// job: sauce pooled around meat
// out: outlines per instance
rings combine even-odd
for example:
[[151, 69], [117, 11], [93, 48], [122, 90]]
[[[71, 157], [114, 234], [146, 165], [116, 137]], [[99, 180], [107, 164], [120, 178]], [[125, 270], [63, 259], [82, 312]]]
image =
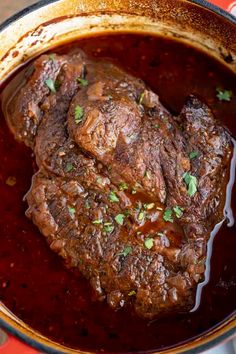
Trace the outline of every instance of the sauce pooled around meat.
[[[62, 257], [66, 266], [72, 269], [72, 274], [58, 274], [59, 280], [67, 284], [67, 291], [62, 296], [62, 288], [57, 295], [58, 315], [71, 323], [65, 334], [59, 338], [60, 328], [55, 329], [55, 318], [45, 334], [61, 342], [82, 348], [91, 349], [88, 345], [92, 341], [95, 349], [139, 350], [152, 349], [173, 344], [198, 333], [189, 334], [180, 329], [175, 330], [172, 325], [181, 318], [184, 329], [189, 321], [196, 322], [203, 307], [205, 293], [211, 282], [203, 290], [200, 307], [193, 313], [188, 313], [195, 305], [198, 286], [205, 278], [207, 251], [207, 243], [216, 224], [223, 222], [234, 144], [233, 138], [222, 124], [221, 108], [217, 109], [218, 100], [226, 110], [235, 98], [227, 81], [227, 92], [219, 74], [226, 71], [211, 59], [207, 59], [216, 69], [209, 71], [204, 55], [178, 43], [158, 38], [128, 35], [118, 37], [110, 59], [116, 58], [116, 62], [107, 59], [111, 37], [82, 40], [78, 44], [83, 50], [72, 47], [41, 56], [19, 75], [6, 89], [3, 106], [7, 122], [16, 139], [32, 148], [36, 161], [31, 187], [26, 196], [28, 206], [27, 215], [37, 226], [46, 239], [51, 249]], [[138, 57], [146, 69], [136, 68], [137, 62], [131, 57], [128, 61], [129, 66], [122, 70], [122, 44], [130, 41], [133, 49], [132, 55]], [[171, 322], [175, 340], [167, 343], [156, 338], [156, 329], [161, 328], [163, 333]], [[197, 70], [208, 76], [208, 93], [192, 79], [198, 78]], [[177, 79], [185, 69], [186, 81], [193, 86], [184, 91]], [[135, 324], [126, 337], [119, 325], [124, 320]], [[8, 180], [7, 187], [16, 188], [19, 182], [17, 175]], [[140, 331], [147, 332], [151, 342], [134, 338]], [[32, 250], [39, 252], [39, 259], [55, 262], [54, 258], [40, 256], [40, 249], [36, 244]], [[48, 264], [46, 271], [55, 281], [54, 266]], [[176, 97], [172, 101], [172, 89], [168, 90], [170, 84], [175, 85]], [[82, 333], [78, 343], [73, 340], [73, 333]], [[48, 298], [48, 308], [55, 306], [54, 294], [53, 299]], [[69, 299], [74, 299], [67, 309], [60, 310]], [[154, 74], [145, 77], [150, 70], [155, 72], [156, 86], [152, 81]], [[10, 289], [11, 284], [4, 280], [3, 289]], [[211, 87], [215, 79], [219, 80], [214, 88], [214, 96]], [[33, 234], [35, 242], [45, 245]], [[231, 278], [232, 289], [228, 292], [235, 291], [235, 285]], [[20, 316], [29, 323], [36, 320], [31, 319]], [[12, 269], [17, 266], [14, 261], [9, 264]], [[163, 48], [154, 54], [157, 45]], [[196, 67], [200, 57], [203, 65]], [[16, 91], [14, 85], [20, 81], [20, 85]], [[179, 54], [173, 54], [177, 45]], [[30, 153], [20, 145], [26, 155]], [[57, 260], [56, 270], [61, 269]], [[25, 225], [32, 227], [24, 218]], [[169, 55], [178, 56], [168, 60]], [[18, 207], [22, 211], [25, 205]], [[99, 55], [102, 59], [93, 58]]]

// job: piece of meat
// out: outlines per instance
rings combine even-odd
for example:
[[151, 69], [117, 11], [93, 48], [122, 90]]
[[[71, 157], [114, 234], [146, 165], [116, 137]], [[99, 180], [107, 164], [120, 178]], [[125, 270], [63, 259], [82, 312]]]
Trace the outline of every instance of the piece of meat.
[[63, 77], [60, 73], [62, 67], [66, 72], [66, 68], [77, 66], [76, 70], [81, 73], [83, 70], [83, 56], [82, 52], [75, 52], [68, 56], [67, 55], [61, 56], [56, 54], [40, 56], [25, 72], [24, 77], [20, 79], [22, 81], [16, 92], [4, 108], [4, 113], [6, 117], [8, 125], [14, 134], [16, 139], [23, 142], [28, 146], [33, 147], [35, 134], [44, 114], [50, 106], [51, 102], [46, 102], [51, 92], [47, 82], [49, 79], [54, 85], [56, 89], [62, 83]]
[[[210, 109], [196, 97], [191, 96], [178, 117], [172, 117], [160, 103], [158, 97], [142, 82], [110, 63], [91, 61], [80, 50], [67, 55], [54, 57], [61, 65], [54, 77], [60, 84], [55, 92], [45, 91], [44, 80], [47, 75], [50, 57], [45, 55], [36, 60], [34, 71], [11, 101], [11, 108], [5, 109], [7, 121], [16, 137], [32, 147], [34, 151], [39, 170], [32, 178], [32, 185], [26, 197], [29, 206], [27, 214], [46, 238], [51, 249], [63, 258], [68, 268], [76, 267], [88, 279], [99, 300], [105, 300], [114, 309], [129, 305], [142, 317], [151, 319], [169, 312], [189, 311], [194, 305], [197, 286], [204, 278], [207, 243], [214, 225], [223, 219], [223, 212], [232, 151], [231, 136], [214, 118]], [[40, 114], [33, 124], [28, 124], [29, 112], [25, 108], [33, 104], [37, 106], [37, 110]], [[196, 189], [191, 196], [186, 181], [186, 173], [194, 179]], [[32, 93], [36, 87], [44, 87], [36, 101], [34, 93], [30, 100], [29, 93], [32, 84]], [[76, 107], [79, 114], [76, 119]], [[194, 151], [194, 158], [189, 157]]]
[[[138, 211], [135, 212], [135, 206], [125, 193], [118, 190], [105, 178], [103, 185], [96, 183], [98, 177], [90, 181], [90, 187], [85, 189], [77, 180], [66, 181], [60, 177], [52, 178], [42, 171], [34, 175], [31, 189], [27, 196], [29, 207], [27, 214], [39, 228], [46, 237], [51, 249], [64, 258], [68, 267], [78, 267], [90, 282], [100, 299], [106, 299], [110, 306], [116, 309], [123, 307], [127, 302], [132, 302], [137, 313], [148, 318], [158, 313], [189, 308], [193, 307], [192, 289], [196, 287], [196, 281], [185, 272], [187, 265], [192, 265], [193, 257], [189, 258], [183, 266], [179, 255], [182, 250], [188, 249], [184, 235], [169, 226], [167, 229], [162, 217], [162, 213], [154, 207], [147, 214], [158, 220], [158, 226], [150, 230], [148, 235], [137, 235]], [[150, 250], [144, 247], [145, 237], [152, 237], [154, 245]], [[109, 198], [110, 193], [115, 191], [120, 203], [112, 203]], [[126, 215], [122, 226], [116, 222], [116, 216], [121, 214]], [[175, 232], [175, 239], [171, 234]]]
[[[90, 62], [87, 66], [87, 79], [90, 84], [78, 92], [71, 104], [68, 117], [69, 132], [77, 144], [90, 153], [108, 168], [110, 177], [117, 183], [124, 181], [132, 188], [144, 192], [164, 203], [166, 196], [165, 182], [161, 170], [159, 156], [152, 147], [160, 144], [164, 134], [158, 133], [152, 136], [152, 129], [157, 130], [168, 124], [170, 116], [160, 103], [157, 95], [146, 89], [144, 84], [111, 64], [103, 63], [95, 64]], [[82, 123], [77, 124], [75, 120], [75, 110], [79, 105], [84, 112]], [[143, 108], [142, 101], [147, 101], [150, 107]], [[145, 129], [145, 124], [149, 118], [148, 129]]]

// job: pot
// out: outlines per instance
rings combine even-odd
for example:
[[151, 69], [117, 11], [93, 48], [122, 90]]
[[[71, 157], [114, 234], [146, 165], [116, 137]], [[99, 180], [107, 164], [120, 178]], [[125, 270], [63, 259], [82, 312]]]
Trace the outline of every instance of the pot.
[[[132, 32], [159, 34], [188, 43], [215, 57], [236, 74], [236, 18], [203, 0], [113, 0], [43, 0], [9, 19], [0, 26], [0, 83], [7, 79], [11, 73], [29, 60], [50, 48], [72, 41], [77, 38], [107, 32]], [[0, 325], [30, 345], [47, 353], [83, 353], [82, 351], [71, 349], [54, 342], [35, 331], [24, 323], [7, 309], [4, 305], [0, 303]], [[197, 353], [212, 347], [224, 340], [232, 338], [236, 333], [236, 314], [234, 314], [221, 324], [198, 337], [190, 341], [162, 351], [160, 353]]]

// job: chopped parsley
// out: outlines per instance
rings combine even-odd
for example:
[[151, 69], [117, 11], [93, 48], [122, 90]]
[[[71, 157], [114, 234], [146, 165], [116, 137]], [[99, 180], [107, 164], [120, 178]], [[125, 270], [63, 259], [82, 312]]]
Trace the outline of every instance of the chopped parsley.
[[61, 85], [61, 82], [57, 80], [55, 82], [55, 87], [56, 91], [58, 91]]
[[181, 207], [177, 206], [176, 206], [174, 207], [173, 208], [173, 209], [177, 218], [181, 218], [183, 214], [183, 209]]
[[188, 189], [188, 195], [191, 197], [193, 197], [197, 191], [197, 178], [189, 173], [187, 171], [185, 174], [184, 172], [183, 178], [186, 185]]
[[105, 223], [104, 224], [104, 231], [107, 233], [112, 233], [114, 229], [114, 225], [112, 223], [108, 222], [107, 222]]
[[119, 202], [119, 198], [118, 197], [114, 191], [111, 191], [109, 195], [109, 200], [114, 203], [118, 203]]
[[146, 91], [142, 92], [139, 98], [139, 102], [138, 100], [139, 105], [141, 105], [143, 101], [145, 94], [145, 92]]
[[55, 62], [55, 55], [56, 54], [52, 53], [50, 54], [49, 55], [49, 59], [53, 62]]
[[152, 238], [147, 238], [144, 242], [145, 247], [150, 250], [154, 245], [154, 239]]
[[98, 219], [96, 221], [95, 219], [92, 223], [95, 225], [98, 225], [103, 223], [102, 219]]
[[159, 233], [158, 231], [157, 236], [161, 237], [165, 237], [165, 234], [160, 232]]
[[128, 295], [128, 296], [132, 297], [130, 296], [135, 296], [136, 295], [136, 291], [134, 290], [133, 290], [129, 292]]
[[128, 189], [128, 185], [124, 182], [121, 182], [119, 185], [119, 190], [122, 191], [123, 191]]
[[56, 89], [55, 82], [51, 79], [50, 78], [45, 81], [45, 85], [48, 87], [51, 92], [55, 94], [56, 93]]
[[132, 247], [130, 246], [126, 246], [123, 251], [123, 252], [117, 254], [117, 256], [121, 256], [125, 257], [129, 255], [132, 251]]
[[84, 206], [86, 209], [90, 209], [90, 205], [88, 200], [86, 200], [84, 204]]
[[131, 215], [130, 214], [130, 209], [129, 211], [128, 209], [124, 211], [124, 215], [127, 216]]
[[11, 187], [15, 185], [16, 183], [16, 177], [12, 176], [9, 176], [6, 181], [6, 184]]
[[76, 211], [74, 207], [70, 207], [69, 205], [68, 209], [69, 213], [72, 218], [74, 217]]
[[224, 90], [218, 87], [219, 88], [216, 88], [217, 95], [216, 95], [219, 100], [222, 101], [230, 102], [232, 98], [233, 94], [231, 90]]
[[198, 157], [199, 153], [197, 151], [193, 151], [189, 154], [189, 158], [191, 159], [195, 159], [194, 158]]
[[78, 105], [75, 107], [75, 111], [74, 115], [75, 119], [75, 123], [78, 124], [83, 120], [84, 111], [82, 107]]
[[100, 177], [99, 176], [96, 180], [96, 183], [99, 185], [101, 185], [103, 181], [104, 180]]
[[155, 207], [155, 203], [150, 203], [142, 205], [144, 206], [144, 209], [149, 210], [153, 209]]
[[125, 216], [124, 214], [118, 214], [117, 216], [116, 214], [115, 220], [117, 224], [122, 225], [123, 225]]
[[74, 167], [72, 163], [67, 163], [65, 169], [66, 172], [70, 172], [74, 170]]
[[77, 80], [82, 87], [86, 87], [88, 84], [88, 80], [84, 79], [79, 77], [78, 79], [77, 77]]
[[138, 215], [138, 220], [141, 221], [144, 219], [145, 215], [144, 211], [140, 211], [140, 213]]
[[149, 179], [151, 178], [151, 175], [149, 171], [147, 169], [144, 174], [144, 178], [145, 177]]
[[172, 213], [172, 209], [166, 209], [163, 215], [163, 217], [164, 221], [173, 223]]

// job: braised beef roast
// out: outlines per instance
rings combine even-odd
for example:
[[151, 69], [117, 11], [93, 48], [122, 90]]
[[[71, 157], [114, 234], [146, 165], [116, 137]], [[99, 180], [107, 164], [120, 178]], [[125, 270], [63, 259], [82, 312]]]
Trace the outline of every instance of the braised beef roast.
[[32, 179], [32, 186], [26, 197], [29, 207], [26, 213], [38, 227], [53, 251], [63, 257], [68, 268], [77, 267], [89, 281], [99, 300], [105, 300], [115, 309], [129, 305], [142, 317], [151, 318], [173, 311], [188, 311], [194, 306], [197, 286], [204, 278], [207, 243], [214, 225], [224, 218], [223, 211], [232, 150], [231, 136], [215, 119], [210, 109], [195, 96], [189, 97], [179, 116], [175, 118], [163, 107], [158, 98], [142, 81], [130, 75], [111, 63], [91, 60], [80, 51], [74, 51], [67, 55], [41, 55], [26, 73], [25, 81], [14, 96], [6, 110], [7, 122], [15, 137], [33, 149], [39, 169]]

